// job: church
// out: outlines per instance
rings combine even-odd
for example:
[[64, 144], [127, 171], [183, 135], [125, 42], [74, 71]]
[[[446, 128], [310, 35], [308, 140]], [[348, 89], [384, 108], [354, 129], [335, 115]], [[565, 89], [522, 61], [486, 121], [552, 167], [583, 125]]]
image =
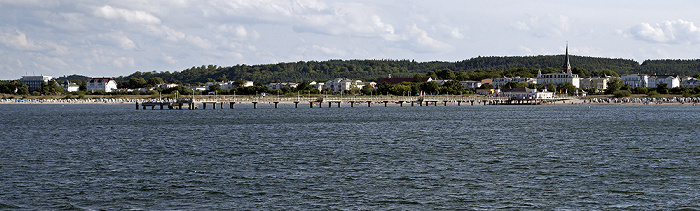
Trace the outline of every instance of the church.
[[543, 84], [552, 83], [556, 85], [564, 83], [572, 83], [575, 88], [580, 88], [580, 77], [576, 74], [572, 74], [568, 51], [568, 43], [566, 49], [565, 59], [562, 68], [562, 72], [556, 73], [542, 74], [541, 71], [538, 71], [537, 80], [537, 84]]

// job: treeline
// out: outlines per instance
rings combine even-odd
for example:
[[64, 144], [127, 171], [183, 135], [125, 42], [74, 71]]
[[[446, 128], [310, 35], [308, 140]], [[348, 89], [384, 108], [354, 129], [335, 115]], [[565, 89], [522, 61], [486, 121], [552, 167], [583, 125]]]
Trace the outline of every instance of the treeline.
[[[564, 64], [564, 55], [544, 56], [483, 57], [454, 62], [433, 61], [429, 62], [417, 62], [413, 60], [339, 60], [317, 61], [303, 61], [272, 64], [248, 65], [243, 64], [226, 67], [211, 65], [196, 66], [180, 71], [171, 72], [167, 71], [136, 72], [130, 75], [117, 78], [122, 83], [134, 78], [148, 79], [158, 77], [167, 82], [193, 84], [198, 82], [215, 81], [220, 78], [234, 79], [243, 79], [261, 83], [280, 82], [324, 81], [336, 78], [349, 78], [373, 81], [386, 77], [390, 74], [394, 77], [411, 77], [417, 74], [426, 74], [427, 72], [447, 69], [459, 73], [469, 73], [476, 72], [484, 76], [467, 77], [473, 80], [494, 76], [510, 76], [533, 77], [533, 70], [542, 70], [546, 72], [559, 71]], [[657, 74], [692, 75], [700, 73], [700, 60], [647, 60], [642, 65], [631, 59], [600, 58], [579, 56], [570, 56], [570, 62], [576, 73], [582, 76], [589, 76], [601, 74], [610, 75], [639, 74]], [[511, 75], [508, 71], [527, 69], [530, 74], [520, 75]]]

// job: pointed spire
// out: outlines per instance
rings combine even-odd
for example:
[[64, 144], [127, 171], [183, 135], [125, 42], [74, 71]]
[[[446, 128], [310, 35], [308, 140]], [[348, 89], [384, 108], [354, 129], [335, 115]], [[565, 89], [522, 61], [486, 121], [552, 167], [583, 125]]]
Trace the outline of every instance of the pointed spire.
[[564, 65], [562, 68], [562, 71], [566, 73], [571, 74], [571, 67], [569, 58], [568, 49], [568, 42], [567, 40], [566, 49]]

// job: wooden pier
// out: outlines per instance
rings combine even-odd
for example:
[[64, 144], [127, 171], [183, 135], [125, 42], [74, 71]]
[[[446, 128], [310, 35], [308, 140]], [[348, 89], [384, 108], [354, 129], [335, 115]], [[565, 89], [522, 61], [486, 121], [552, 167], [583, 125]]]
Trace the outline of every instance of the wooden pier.
[[408, 106], [438, 106], [439, 103], [443, 106], [453, 105], [462, 106], [462, 104], [474, 106], [475, 105], [535, 105], [552, 104], [560, 101], [565, 102], [573, 98], [530, 99], [520, 99], [500, 97], [486, 97], [482, 98], [466, 97], [451, 98], [445, 97], [393, 97], [389, 99], [379, 98], [298, 98], [289, 98], [284, 99], [278, 98], [271, 98], [265, 99], [261, 98], [247, 99], [193, 99], [195, 98], [164, 101], [149, 101], [140, 103], [136, 101], [136, 109], [151, 110], [165, 110], [166, 108], [170, 110], [183, 110], [183, 108], [190, 110], [224, 109], [224, 105], [227, 104], [229, 109], [235, 109], [235, 104], [252, 104], [254, 109], [258, 109], [259, 105], [270, 104], [274, 104], [274, 108], [279, 108], [279, 103], [293, 103], [295, 108], [299, 108], [299, 103], [308, 102], [310, 108], [318, 107], [323, 108], [327, 103], [327, 108], [335, 107], [340, 108], [344, 104], [349, 104], [350, 108], [366, 104], [368, 108], [374, 105], [382, 105], [387, 108], [390, 105], [397, 105], [401, 107]]

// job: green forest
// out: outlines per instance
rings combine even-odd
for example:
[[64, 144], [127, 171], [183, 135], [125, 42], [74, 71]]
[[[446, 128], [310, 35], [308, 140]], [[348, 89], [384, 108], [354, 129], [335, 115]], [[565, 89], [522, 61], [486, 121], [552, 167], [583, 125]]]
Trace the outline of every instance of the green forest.
[[[429, 62], [418, 62], [411, 60], [348, 60], [304, 61], [272, 64], [250, 65], [243, 64], [227, 67], [211, 65], [194, 66], [185, 70], [172, 72], [166, 71], [136, 72], [130, 75], [116, 78], [120, 85], [125, 84], [132, 78], [142, 78], [146, 80], [157, 77], [167, 82], [191, 84], [214, 81], [244, 79], [260, 83], [283, 82], [324, 81], [336, 78], [349, 78], [373, 81], [386, 77], [390, 74], [394, 77], [412, 77], [416, 75], [425, 75], [432, 71], [445, 70], [451, 70], [455, 74], [453, 78], [439, 78], [443, 79], [479, 80], [484, 78], [510, 76], [534, 77], [538, 69], [545, 73], [558, 71], [563, 65], [564, 55], [546, 56], [481, 57], [454, 62], [433, 61]], [[664, 74], [692, 76], [700, 72], [700, 60], [646, 60], [642, 64], [630, 59], [601, 58], [577, 56], [570, 56], [570, 61], [575, 73], [583, 77], [595, 75], [654, 74]]]

